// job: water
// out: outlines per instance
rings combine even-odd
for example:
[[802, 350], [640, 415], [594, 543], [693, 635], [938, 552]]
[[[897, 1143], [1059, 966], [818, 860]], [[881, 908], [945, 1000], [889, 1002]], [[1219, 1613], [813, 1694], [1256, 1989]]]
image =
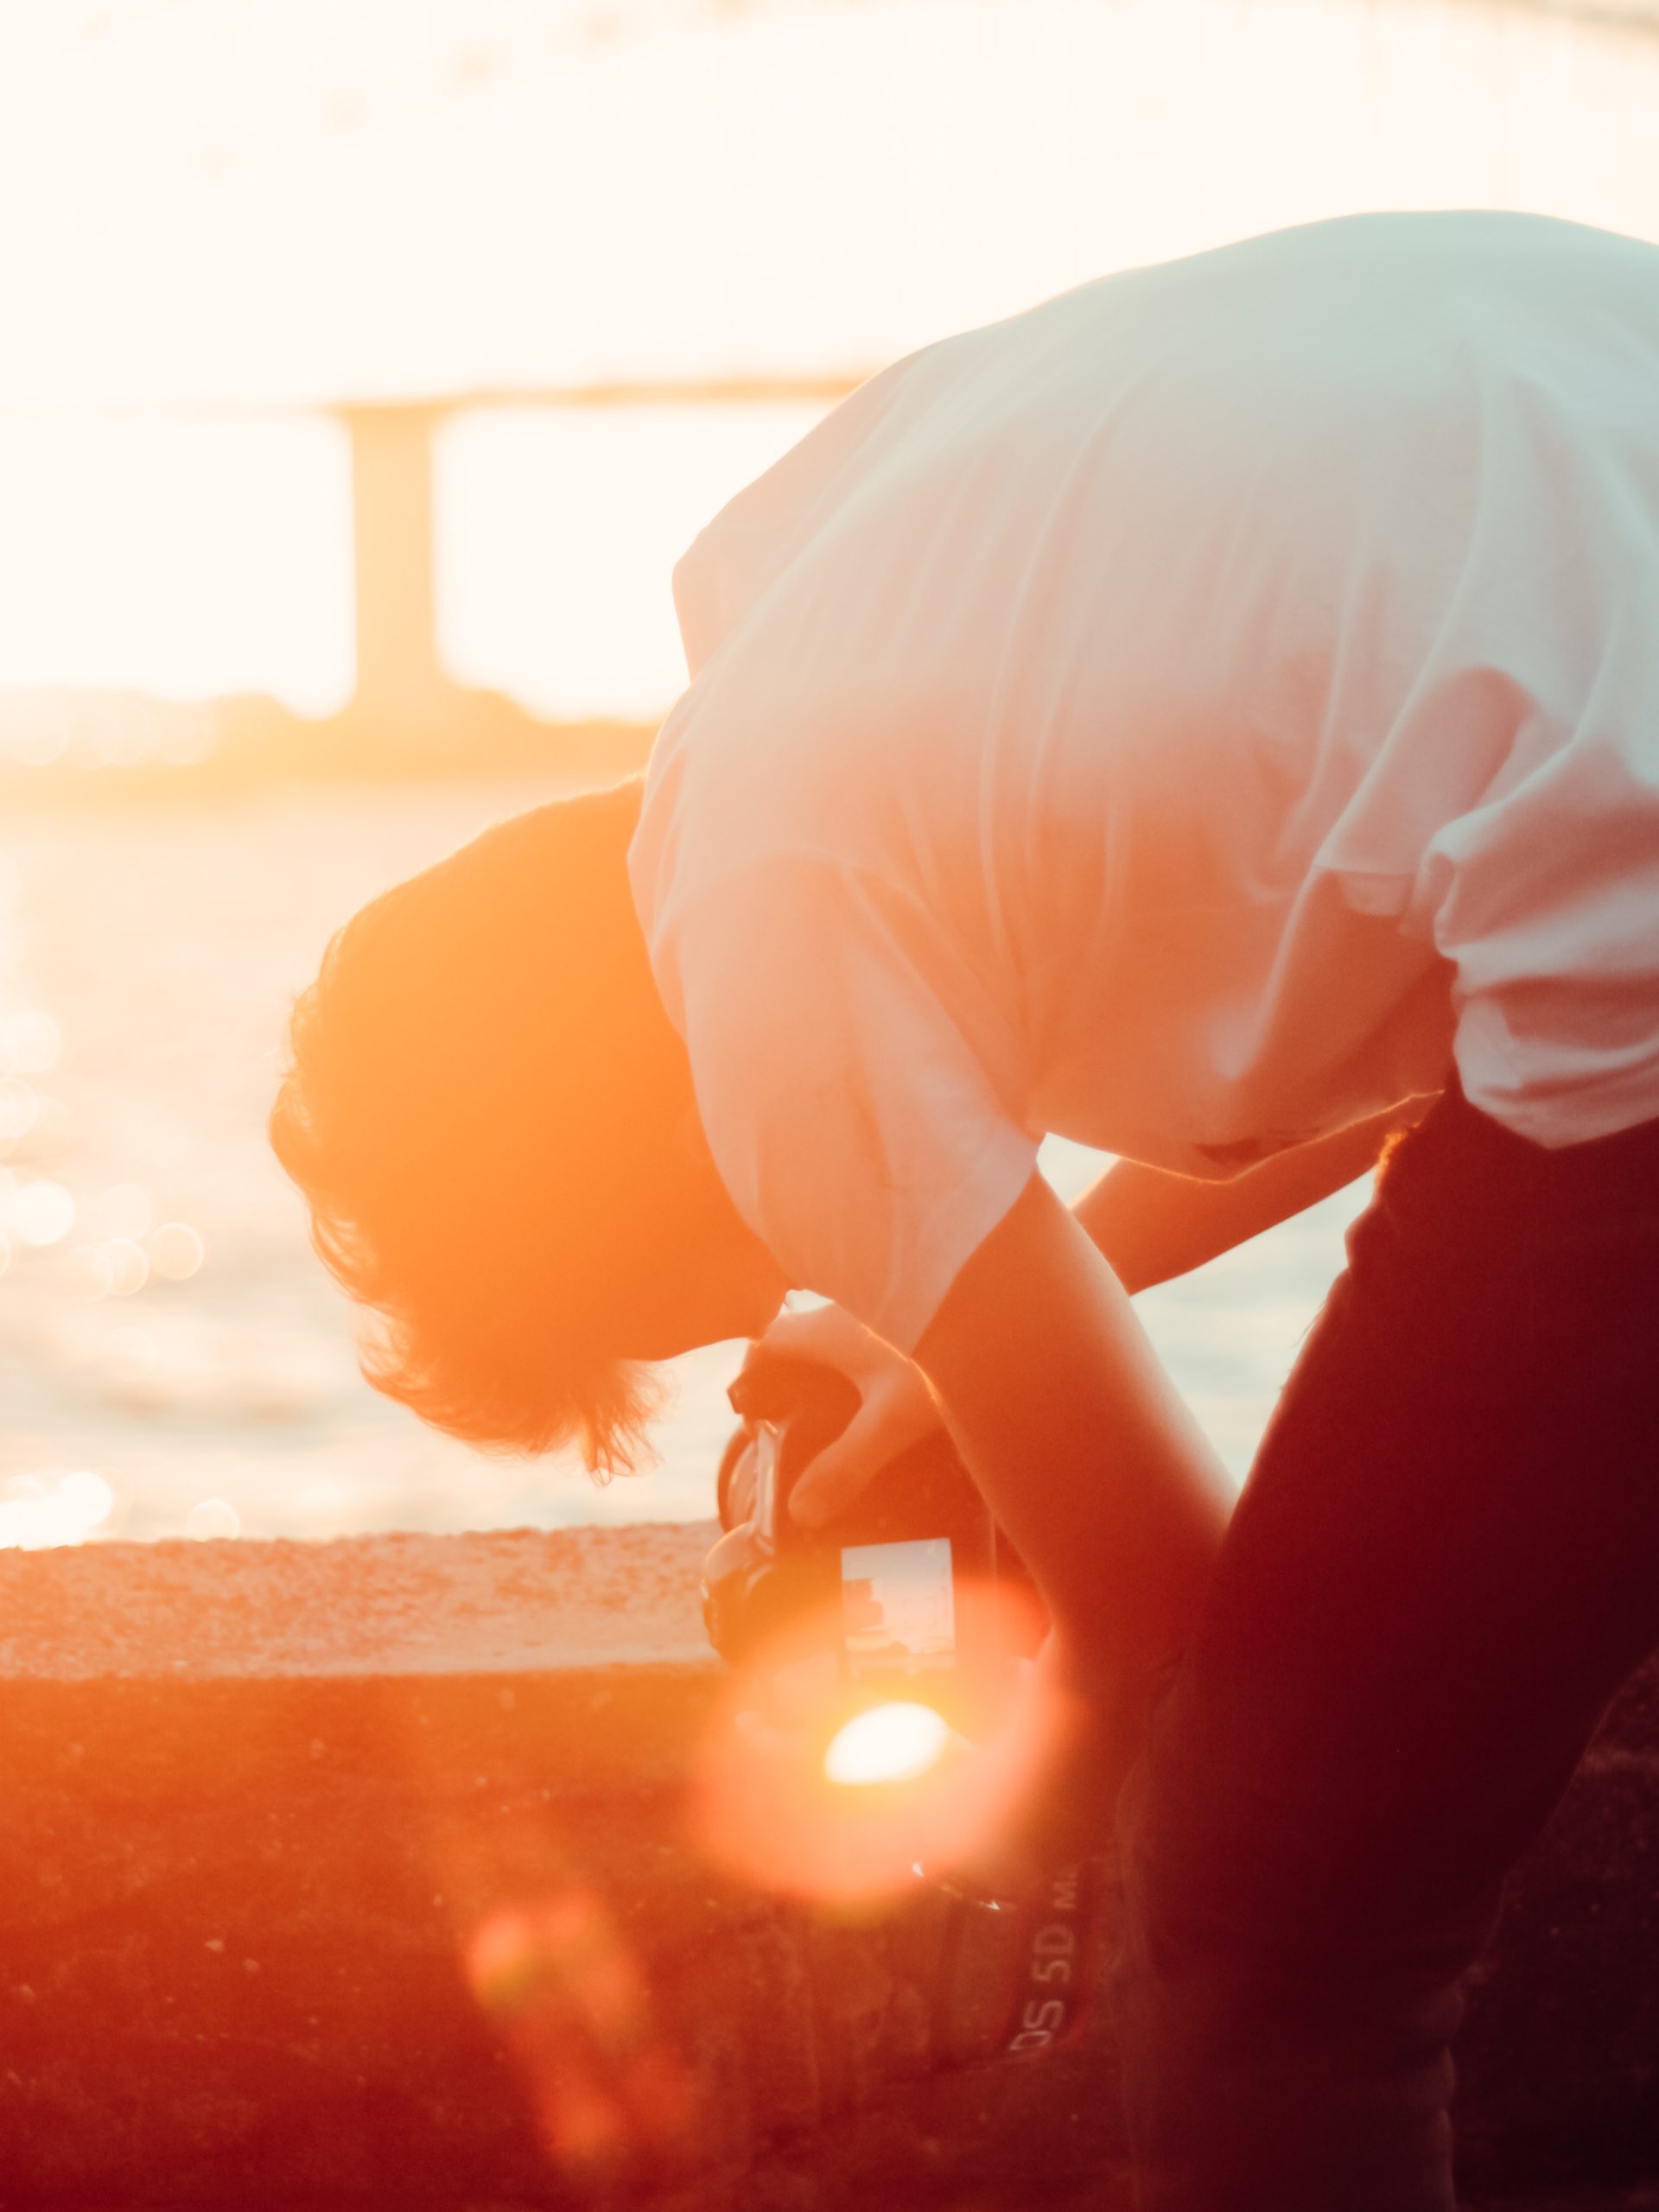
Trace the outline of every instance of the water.
[[[486, 1458], [435, 1435], [363, 1384], [354, 1366], [350, 1313], [308, 1249], [302, 1207], [266, 1151], [263, 1125], [278, 1075], [282, 1021], [331, 931], [359, 900], [548, 789], [493, 787], [276, 793], [195, 808], [14, 817], [0, 837], [0, 1035], [15, 1071], [0, 1083], [0, 1130], [13, 1131], [10, 1265], [0, 1278], [0, 1370], [9, 1415], [0, 1443], [0, 1541], [208, 1533], [320, 1537], [376, 1529], [450, 1529], [701, 1516], [711, 1510], [714, 1465], [731, 1421], [721, 1394], [742, 1348], [713, 1346], [678, 1362], [656, 1472], [596, 1490], [575, 1463]], [[1360, 1187], [1141, 1304], [1158, 1343], [1230, 1465], [1242, 1473], [1297, 1344], [1340, 1261], [1340, 1232], [1364, 1195]], [[1100, 1164], [1078, 1147], [1050, 1145], [1045, 1164], [1063, 1193], [1074, 1194]]]

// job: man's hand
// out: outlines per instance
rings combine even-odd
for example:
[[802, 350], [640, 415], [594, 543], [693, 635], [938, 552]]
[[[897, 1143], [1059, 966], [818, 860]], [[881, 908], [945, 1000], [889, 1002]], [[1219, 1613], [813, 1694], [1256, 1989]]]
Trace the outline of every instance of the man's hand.
[[790, 1356], [839, 1370], [858, 1386], [862, 1404], [846, 1429], [816, 1457], [794, 1487], [791, 1509], [795, 1518], [810, 1528], [823, 1524], [846, 1510], [886, 1464], [943, 1424], [940, 1412], [924, 1375], [912, 1362], [836, 1306], [780, 1315], [760, 1341], [760, 1352]]

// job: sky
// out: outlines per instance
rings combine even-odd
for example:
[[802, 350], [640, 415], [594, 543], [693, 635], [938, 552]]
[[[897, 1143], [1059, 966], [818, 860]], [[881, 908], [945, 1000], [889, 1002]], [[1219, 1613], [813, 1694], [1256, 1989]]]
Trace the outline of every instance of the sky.
[[[352, 688], [349, 477], [342, 434], [319, 408], [344, 398], [738, 376], [860, 375], [918, 345], [1103, 272], [1364, 206], [1518, 205], [1659, 238], [1659, 35], [1472, 0], [137, 0], [10, 4], [0, 23], [0, 683], [131, 684], [180, 696], [267, 687], [302, 712], [329, 712]], [[659, 713], [681, 680], [667, 570], [700, 522], [811, 422], [813, 410], [779, 406], [744, 416], [709, 410], [459, 416], [438, 451], [440, 643], [455, 671], [549, 714]]]

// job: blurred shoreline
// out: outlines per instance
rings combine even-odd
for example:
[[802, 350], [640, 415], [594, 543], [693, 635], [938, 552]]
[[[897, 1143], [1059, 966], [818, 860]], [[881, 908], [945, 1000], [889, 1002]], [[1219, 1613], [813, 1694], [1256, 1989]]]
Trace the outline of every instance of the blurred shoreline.
[[597, 786], [643, 769], [655, 732], [655, 724], [622, 719], [537, 720], [502, 694], [454, 689], [444, 713], [421, 727], [356, 709], [320, 719], [302, 718], [267, 696], [245, 695], [195, 702], [169, 701], [135, 690], [0, 690], [0, 800], [46, 810], [143, 802], [186, 804], [277, 786], [409, 785], [550, 778]]

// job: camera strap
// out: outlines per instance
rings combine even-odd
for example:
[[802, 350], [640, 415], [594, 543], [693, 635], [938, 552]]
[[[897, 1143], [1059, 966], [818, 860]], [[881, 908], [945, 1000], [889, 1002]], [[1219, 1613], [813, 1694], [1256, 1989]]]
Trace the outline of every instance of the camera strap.
[[1053, 1872], [1018, 1898], [975, 1895], [945, 1885], [946, 1910], [935, 1995], [933, 2050], [945, 2064], [982, 2063], [1000, 2056], [1031, 2056], [1073, 2037], [1088, 2015], [1098, 1977], [1103, 1885], [1099, 1861], [1084, 1860]]

